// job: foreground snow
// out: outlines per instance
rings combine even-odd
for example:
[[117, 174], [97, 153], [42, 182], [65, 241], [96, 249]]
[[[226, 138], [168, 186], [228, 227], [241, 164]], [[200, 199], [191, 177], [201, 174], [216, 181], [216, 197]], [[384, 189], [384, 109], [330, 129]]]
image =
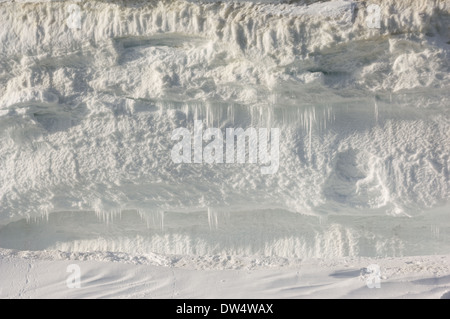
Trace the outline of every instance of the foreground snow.
[[[187, 262], [183, 265], [179, 263], [181, 259], [187, 261], [188, 257], [174, 257], [172, 265], [158, 266], [158, 256], [145, 256], [130, 258], [125, 254], [107, 253], [66, 254], [61, 252], [21, 252], [0, 249], [0, 285], [1, 298], [439, 298], [448, 299], [450, 291], [450, 255], [375, 259], [371, 258], [343, 258], [331, 260], [318, 259], [305, 261], [295, 261], [285, 266], [270, 268], [263, 265], [258, 258], [241, 258], [242, 263], [238, 269], [222, 269], [235, 258], [216, 256], [211, 256], [209, 264], [211, 270], [198, 269], [198, 265]], [[381, 267], [381, 287], [370, 289], [366, 286], [365, 267], [375, 263]], [[77, 264], [81, 270], [81, 289], [68, 289], [66, 282], [70, 275], [67, 271], [67, 266]], [[223, 262], [214, 264], [218, 259]]]

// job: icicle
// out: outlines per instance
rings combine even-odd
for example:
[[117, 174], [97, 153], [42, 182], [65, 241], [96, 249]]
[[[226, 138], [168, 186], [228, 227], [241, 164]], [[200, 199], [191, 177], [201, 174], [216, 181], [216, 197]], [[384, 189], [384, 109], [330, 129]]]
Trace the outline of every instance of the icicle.
[[159, 209], [152, 209], [154, 210], [148, 212], [144, 212], [141, 210], [137, 210], [137, 212], [141, 220], [145, 221], [148, 229], [155, 228], [155, 227], [164, 230], [164, 222], [165, 212]]
[[158, 214], [159, 214], [160, 222], [160, 226], [162, 231], [164, 231], [164, 224], [165, 212], [163, 211], [159, 211]]
[[107, 224], [108, 225], [114, 222], [114, 219], [115, 215], [119, 215], [120, 214], [120, 210], [119, 209], [110, 211], [106, 211], [95, 209], [94, 211], [98, 219]]
[[376, 124], [378, 124], [379, 114], [379, 110], [378, 105], [375, 99], [374, 101], [374, 106], [375, 120]]
[[310, 113], [309, 118], [309, 158], [311, 162], [312, 156], [312, 135], [313, 117]]
[[209, 207], [207, 211], [208, 213], [208, 221], [210, 229], [211, 231], [213, 228], [218, 229], [218, 216], [217, 212], [213, 210], [210, 208]]

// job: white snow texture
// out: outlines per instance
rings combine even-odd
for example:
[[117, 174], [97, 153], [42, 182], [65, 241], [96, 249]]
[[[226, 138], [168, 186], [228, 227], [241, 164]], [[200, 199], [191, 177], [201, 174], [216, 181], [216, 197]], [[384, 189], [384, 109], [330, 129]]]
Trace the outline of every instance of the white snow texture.
[[[449, 214], [443, 207], [450, 198], [450, 144], [449, 1], [430, 0], [372, 1], [380, 6], [380, 29], [368, 27], [365, 2], [356, 1], [261, 1], [94, 1], [1, 1], [0, 6], [0, 247], [25, 250], [98, 251], [184, 255], [255, 255], [289, 257], [399, 256], [449, 252]], [[275, 175], [262, 175], [258, 164], [175, 164], [171, 159], [171, 132], [178, 127], [192, 128], [195, 119], [204, 119], [205, 127], [280, 128], [280, 168]]]

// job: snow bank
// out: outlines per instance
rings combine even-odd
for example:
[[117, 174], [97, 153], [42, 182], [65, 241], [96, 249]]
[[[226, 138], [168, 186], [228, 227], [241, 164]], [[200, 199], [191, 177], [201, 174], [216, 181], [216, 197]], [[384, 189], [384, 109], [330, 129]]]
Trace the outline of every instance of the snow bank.
[[[304, 4], [232, 2], [140, 1], [95, 1], [63, 2], [1, 2], [2, 25], [0, 36], [0, 224], [5, 225], [22, 219], [46, 216], [55, 212], [96, 212], [99, 217], [108, 220], [125, 211], [133, 211], [145, 221], [154, 219], [163, 224], [165, 214], [201, 214], [202, 222], [208, 222], [208, 214], [225, 215], [269, 209], [312, 215], [384, 215], [417, 216], [422, 211], [445, 204], [450, 197], [449, 40], [449, 1], [380, 1], [380, 29], [369, 28], [366, 20], [368, 13], [362, 1], [339, 1]], [[281, 129], [280, 168], [276, 175], [261, 176], [259, 165], [181, 165], [171, 162], [171, 132], [180, 126], [192, 129], [193, 119], [203, 118], [209, 127], [277, 127]], [[313, 236], [306, 239], [305, 250], [297, 255], [314, 256], [335, 251], [330, 247], [314, 250]], [[349, 228], [345, 226], [340, 234], [345, 234], [339, 255], [356, 255], [348, 242]], [[319, 233], [317, 243], [334, 234]], [[276, 252], [289, 251], [293, 240]], [[255, 246], [253, 251], [262, 252], [264, 248]], [[88, 242], [84, 247], [94, 247], [96, 243]], [[207, 243], [204, 252], [214, 249]], [[161, 239], [161, 248], [168, 243]], [[112, 243], [106, 240], [105, 249]], [[180, 251], [191, 251], [183, 246]]]

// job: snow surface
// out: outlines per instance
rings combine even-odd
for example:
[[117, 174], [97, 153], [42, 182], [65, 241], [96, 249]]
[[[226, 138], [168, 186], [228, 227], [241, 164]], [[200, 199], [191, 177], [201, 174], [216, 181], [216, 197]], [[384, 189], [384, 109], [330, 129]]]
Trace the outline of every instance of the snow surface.
[[[365, 3], [361, 1], [139, 1], [15, 1], [0, 1], [0, 203], [1, 291], [5, 297], [237, 297], [232, 293], [242, 281], [248, 283], [241, 296], [300, 297], [434, 297], [448, 296], [450, 218], [448, 203], [450, 196], [450, 75], [449, 70], [450, 2], [437, 0], [373, 1], [381, 7], [381, 29], [367, 27]], [[280, 127], [280, 169], [275, 175], [261, 175], [259, 165], [242, 164], [200, 165], [174, 164], [171, 159], [171, 131], [182, 126], [192, 130], [194, 119], [203, 119], [206, 127]], [[393, 290], [364, 290], [356, 272], [377, 261], [399, 271], [387, 274], [386, 285]], [[80, 262], [92, 284], [87, 290], [67, 291], [64, 285], [65, 266], [74, 261]], [[311, 280], [295, 282], [296, 266], [310, 274]], [[214, 292], [208, 287], [223, 279], [225, 289]], [[349, 263], [351, 276], [333, 276]], [[75, 3], [80, 10], [79, 27], [71, 9]], [[51, 278], [50, 274], [62, 272], [60, 277]], [[416, 268], [415, 262], [430, 264]], [[179, 288], [174, 289], [175, 272]]]
[[[245, 264], [235, 270], [224, 270], [221, 264], [233, 263], [225, 260], [214, 269], [206, 270], [161, 266], [149, 261], [156, 257], [140, 257], [127, 258], [128, 256], [112, 254], [98, 254], [91, 260], [92, 254], [72, 256], [75, 260], [68, 260], [67, 255], [56, 252], [35, 253], [27, 252], [15, 252], [0, 250], [0, 270], [2, 274], [0, 281], [0, 298], [159, 298], [228, 298], [232, 299], [249, 298], [351, 298], [359, 299], [378, 298], [419, 298], [448, 299], [450, 288], [450, 256], [436, 256], [380, 259], [358, 258], [335, 259], [331, 261], [319, 260], [300, 261], [293, 265], [271, 269]], [[368, 288], [365, 269], [372, 264], [379, 264], [381, 273], [380, 288]], [[66, 282], [68, 277], [67, 268], [74, 264], [79, 265], [81, 272], [81, 288], [68, 289]], [[259, 264], [260, 260], [253, 260], [254, 264]], [[221, 258], [217, 257], [210, 259], [217, 261]]]

